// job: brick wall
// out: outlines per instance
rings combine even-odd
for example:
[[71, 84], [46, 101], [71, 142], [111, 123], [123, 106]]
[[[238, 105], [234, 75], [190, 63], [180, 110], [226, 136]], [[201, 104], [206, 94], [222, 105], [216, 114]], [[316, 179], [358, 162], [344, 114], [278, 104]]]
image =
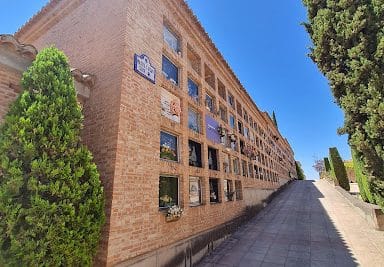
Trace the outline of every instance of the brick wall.
[[17, 97], [20, 91], [20, 82], [21, 74], [20, 72], [6, 67], [0, 64], [0, 123], [2, 123], [5, 115], [8, 111], [9, 106]]
[[21, 34], [16, 35], [21, 42], [34, 44], [38, 50], [50, 45], [54, 45], [63, 51], [68, 56], [71, 66], [95, 75], [97, 80], [89, 99], [85, 102], [83, 111], [85, 119], [84, 123], [83, 140], [92, 152], [100, 173], [106, 197], [106, 206], [107, 222], [103, 231], [103, 238], [97, 258], [100, 265], [107, 264], [109, 229], [109, 220], [113, 193], [117, 147], [117, 141], [120, 106], [121, 83], [123, 68], [124, 28], [127, 12], [127, 1], [119, 0], [112, 1], [61, 1], [57, 3], [57, 7], [44, 15], [42, 25], [38, 22]]
[[[238, 216], [244, 211], [246, 204], [245, 200], [239, 200], [209, 204], [209, 177], [221, 179], [219, 196], [223, 196], [223, 178], [241, 182], [243, 188], [258, 189], [275, 189], [288, 178], [290, 151], [289, 145], [280, 135], [266, 115], [259, 111], [232, 73], [223, 62], [181, 0], [152, 1], [148, 0], [120, 0], [106, 1], [66, 0], [53, 2], [17, 35], [22, 42], [34, 44], [38, 49], [53, 44], [66, 53], [72, 66], [96, 75], [97, 81], [89, 99], [84, 104], [85, 123], [83, 139], [93, 153], [100, 172], [107, 199], [106, 210], [108, 219], [103, 231], [103, 237], [97, 258], [97, 265], [113, 265], [144, 254], [215, 227]], [[253, 163], [249, 158], [235, 151], [225, 149], [222, 145], [211, 142], [205, 135], [205, 122], [201, 126], [201, 135], [188, 130], [188, 107], [192, 106], [199, 111], [204, 121], [206, 113], [228, 128], [229, 124], [221, 121], [218, 115], [210, 113], [203, 104], [197, 105], [188, 97], [187, 78], [192, 77], [199, 83], [202, 95], [208, 92], [215, 97], [215, 106], [223, 105], [245, 125], [251, 128], [237, 110], [230, 107], [226, 100], [220, 98], [217, 87], [219, 79], [247, 112], [266, 131], [270, 129], [269, 136], [274, 135], [281, 137], [276, 143], [285, 150], [288, 158], [279, 163], [276, 156], [266, 156], [276, 165], [262, 165], [264, 169], [281, 177], [280, 181], [249, 177], [223, 172], [224, 152], [248, 163]], [[167, 223], [163, 212], [159, 211], [159, 178], [161, 174], [178, 176], [179, 181], [180, 203], [184, 210], [184, 214], [178, 222]], [[176, 123], [160, 115], [160, 93], [163, 88], [180, 98], [182, 110], [181, 123]], [[160, 129], [179, 136], [180, 162], [171, 162], [160, 160]], [[148, 55], [157, 72], [156, 84], [151, 83], [133, 71], [134, 53]], [[161, 71], [163, 53], [180, 67], [180, 84], [177, 88], [164, 78]], [[202, 184], [203, 204], [196, 207], [189, 207], [189, 176], [200, 176]], [[189, 167], [188, 139], [202, 143], [204, 168]], [[163, 25], [165, 21], [181, 38], [181, 54], [174, 53], [163, 41]], [[219, 151], [220, 171], [208, 170], [208, 145]], [[201, 57], [200, 74], [193, 70], [188, 62], [187, 55], [188, 45]], [[215, 85], [212, 89], [202, 75], [206, 65], [216, 76]], [[237, 138], [251, 143], [238, 133]]]

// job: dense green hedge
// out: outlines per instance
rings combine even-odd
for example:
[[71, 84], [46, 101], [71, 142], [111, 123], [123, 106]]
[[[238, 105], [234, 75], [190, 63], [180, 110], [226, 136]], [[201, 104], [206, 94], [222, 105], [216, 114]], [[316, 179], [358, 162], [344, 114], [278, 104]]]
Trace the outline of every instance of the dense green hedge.
[[0, 130], [0, 266], [90, 266], [99, 241], [101, 228], [105, 220], [103, 191], [96, 166], [92, 161], [92, 156], [89, 150], [80, 143], [80, 133], [83, 117], [77, 102], [73, 79], [65, 55], [55, 48], [47, 48], [40, 52], [31, 66], [22, 76], [22, 85], [24, 90], [11, 107]]
[[337, 181], [339, 185], [343, 188], [348, 191], [350, 190], [349, 182], [344, 164], [343, 160], [342, 160], [336, 147], [331, 147], [333, 148], [329, 148], [329, 155], [331, 170], [332, 175]]
[[364, 167], [363, 169], [363, 164], [359, 158], [355, 150], [352, 150], [352, 154], [354, 170], [355, 172], [356, 180], [358, 184], [361, 198], [365, 201], [371, 203], [375, 204], [375, 200], [371, 192], [369, 182], [367, 176], [363, 173]]

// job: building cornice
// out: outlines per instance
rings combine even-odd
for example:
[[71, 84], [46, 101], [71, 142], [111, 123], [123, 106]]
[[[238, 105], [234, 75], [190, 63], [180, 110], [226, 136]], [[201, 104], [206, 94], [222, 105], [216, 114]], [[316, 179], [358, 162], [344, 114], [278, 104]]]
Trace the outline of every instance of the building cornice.
[[13, 35], [7, 34], [0, 34], [0, 64], [8, 68], [21, 72], [25, 71], [35, 58], [37, 54], [37, 49], [33, 46], [20, 43]]
[[[207, 49], [213, 56], [214, 60], [218, 61], [217, 62], [219, 66], [221, 63], [224, 67], [224, 71], [227, 71], [232, 79], [237, 85], [240, 90], [255, 109], [259, 116], [262, 121], [263, 119], [265, 123], [268, 124], [268, 119], [265, 118], [264, 112], [260, 110], [256, 104], [238, 78], [224, 57], [214, 43], [207, 32], [206, 32], [201, 23], [197, 17], [192, 10], [184, 0], [171, 0], [174, 2], [174, 6], [178, 6], [182, 7], [187, 14], [191, 19], [192, 25], [197, 28], [197, 36], [204, 38], [206, 42], [203, 42]], [[278, 134], [282, 139], [284, 138], [281, 134], [279, 130], [272, 124]], [[172, 6], [170, 2], [164, 1], [170, 6]]]
[[33, 45], [25, 44], [20, 43], [13, 35], [9, 34], [0, 34], [0, 45], [10, 45], [20, 56], [29, 58], [33, 60], [36, 56], [37, 54], [37, 50]]
[[60, 20], [71, 12], [76, 8], [82, 3], [87, 0], [50, 0], [47, 4], [30, 19], [15, 33], [15, 37], [18, 39], [28, 43], [33, 43], [33, 41], [39, 37], [50, 28], [57, 24]]
[[[15, 70], [20, 73], [24, 72], [31, 65], [33, 60], [35, 59], [38, 52], [34, 46], [27, 44], [23, 44], [18, 41], [13, 35], [7, 34], [0, 34], [0, 64], [8, 68]], [[94, 75], [87, 73], [75, 68], [71, 68], [71, 73], [74, 79], [76, 91], [78, 95], [84, 98], [89, 98], [90, 92], [94, 86], [96, 79]], [[10, 88], [11, 88], [17, 92], [21, 92], [20, 85], [10, 84]]]

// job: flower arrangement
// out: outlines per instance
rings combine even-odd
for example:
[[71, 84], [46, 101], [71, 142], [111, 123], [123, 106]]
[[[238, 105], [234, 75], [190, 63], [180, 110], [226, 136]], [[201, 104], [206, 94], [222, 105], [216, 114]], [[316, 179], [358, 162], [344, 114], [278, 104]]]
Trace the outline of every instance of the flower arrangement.
[[166, 214], [166, 221], [174, 221], [180, 219], [183, 213], [183, 209], [180, 206], [174, 205], [170, 207], [169, 207]]
[[177, 161], [177, 155], [176, 151], [169, 146], [168, 146], [164, 144], [160, 146], [160, 158], [165, 159], [176, 161]]
[[220, 125], [217, 129], [218, 132], [221, 137], [225, 136], [226, 134], [226, 129], [222, 126]]
[[236, 141], [236, 138], [235, 134], [231, 133], [229, 137], [230, 137], [230, 141], [233, 143], [237, 142]]

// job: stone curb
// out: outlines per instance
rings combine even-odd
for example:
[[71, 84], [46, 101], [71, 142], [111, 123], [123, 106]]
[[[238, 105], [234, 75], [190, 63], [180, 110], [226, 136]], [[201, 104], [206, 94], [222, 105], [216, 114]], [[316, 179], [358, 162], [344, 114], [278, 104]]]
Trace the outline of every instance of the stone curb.
[[384, 231], [384, 214], [380, 207], [377, 205], [367, 203], [349, 194], [349, 193], [339, 186], [333, 186], [339, 193], [344, 198], [355, 208], [358, 212], [371, 226], [377, 230], [382, 231]]

